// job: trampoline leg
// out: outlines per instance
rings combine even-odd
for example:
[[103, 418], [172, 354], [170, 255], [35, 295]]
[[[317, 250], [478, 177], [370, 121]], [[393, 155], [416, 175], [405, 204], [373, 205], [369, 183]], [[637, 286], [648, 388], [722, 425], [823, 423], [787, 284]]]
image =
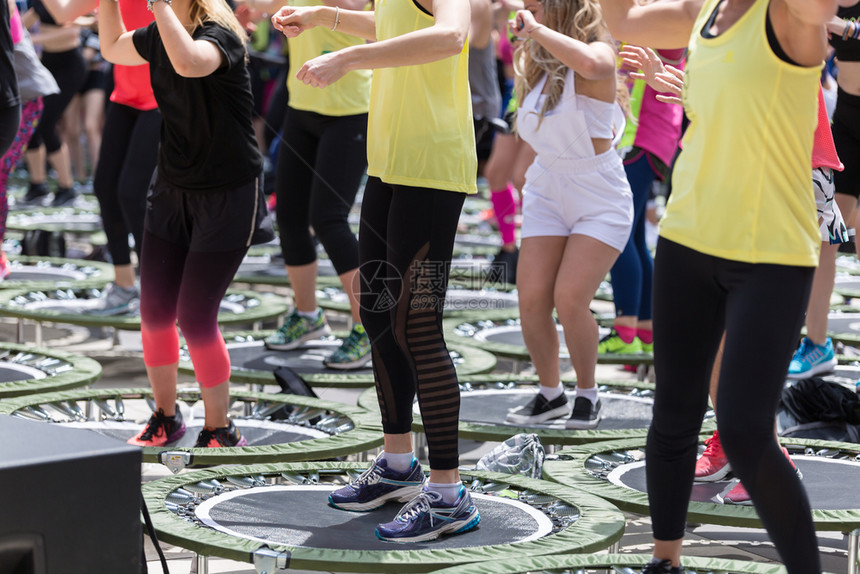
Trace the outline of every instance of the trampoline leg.
[[18, 344], [23, 344], [26, 342], [24, 328], [25, 328], [24, 319], [20, 317], [17, 321], [17, 333], [16, 338]]
[[637, 382], [645, 382], [647, 377], [647, 366], [643, 363], [637, 366]]
[[413, 446], [415, 453], [416, 458], [419, 460], [426, 460], [427, 453], [426, 450], [426, 436], [422, 433], [414, 432], [413, 435]]
[[42, 323], [37, 321], [34, 325], [34, 342], [36, 346], [41, 347], [43, 343], [43, 338]]
[[858, 565], [858, 548], [860, 548], [860, 529], [855, 529], [847, 534], [848, 536], [848, 565], [847, 574], [858, 574], [860, 571], [860, 565]]
[[262, 330], [262, 323], [261, 321], [257, 321], [252, 324], [252, 331], [258, 331]]
[[120, 343], [118, 334], [119, 330], [115, 328], [113, 328], [112, 341], [112, 347], [118, 347]]
[[208, 557], [202, 555], [196, 554], [192, 561], [190, 574], [209, 574], [208, 563]]

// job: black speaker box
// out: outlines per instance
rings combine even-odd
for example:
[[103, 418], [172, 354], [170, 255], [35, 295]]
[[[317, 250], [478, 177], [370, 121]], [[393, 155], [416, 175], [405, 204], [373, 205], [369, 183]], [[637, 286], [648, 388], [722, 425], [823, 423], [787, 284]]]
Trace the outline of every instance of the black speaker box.
[[141, 449], [88, 430], [70, 429], [55, 424], [41, 423], [10, 416], [0, 416], [0, 574], [136, 574], [140, 572], [142, 545], [140, 515]]

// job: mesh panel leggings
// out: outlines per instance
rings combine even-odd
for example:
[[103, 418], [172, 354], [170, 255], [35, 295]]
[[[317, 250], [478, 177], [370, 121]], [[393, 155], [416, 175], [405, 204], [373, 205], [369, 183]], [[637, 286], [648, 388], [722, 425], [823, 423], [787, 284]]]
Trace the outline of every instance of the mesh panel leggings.
[[734, 470], [749, 492], [766, 529], [790, 574], [813, 574], [821, 571], [816, 538], [806, 491], [774, 439], [775, 413], [790, 359], [798, 341], [815, 268], [738, 262], [709, 256], [660, 237], [655, 263], [654, 316], [655, 371], [659, 373], [653, 417], [646, 448], [648, 493], [655, 539], [669, 541], [683, 537], [697, 451], [697, 436], [707, 404], [710, 371], [724, 330], [726, 337], [717, 396], [717, 418], [721, 442]]
[[371, 341], [374, 372], [384, 431], [392, 435], [411, 432], [413, 399], [417, 393], [428, 443], [430, 467], [437, 470], [450, 470], [458, 467], [458, 430], [460, 398], [456, 372], [443, 337], [442, 314], [457, 224], [465, 195], [460, 193], [385, 184], [375, 177], [369, 177], [362, 206], [359, 247], [361, 288], [361, 318]]
[[135, 248], [140, 256], [146, 208], [146, 196], [150, 181], [156, 166], [161, 124], [161, 116], [158, 110], [143, 111], [112, 102], [108, 107], [97, 169], [93, 183], [94, 191], [99, 203], [104, 228], [108, 241], [108, 249], [114, 265], [126, 265], [130, 263], [129, 232], [134, 237]]

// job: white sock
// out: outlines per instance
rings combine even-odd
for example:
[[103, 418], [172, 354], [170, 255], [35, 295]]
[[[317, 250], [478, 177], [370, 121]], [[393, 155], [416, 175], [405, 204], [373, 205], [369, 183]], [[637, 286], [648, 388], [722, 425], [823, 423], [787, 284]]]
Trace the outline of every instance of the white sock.
[[564, 389], [563, 385], [559, 384], [557, 386], [553, 387], [540, 386], [540, 394], [544, 396], [548, 401], [551, 401], [562, 395], [564, 393]]
[[585, 389], [577, 387], [576, 392], [576, 397], [584, 397], [590, 400], [592, 404], [596, 404], [598, 397], [598, 391], [596, 387]]
[[410, 469], [415, 458], [413, 453], [392, 453], [384, 452], [378, 457], [381, 459], [386, 459], [388, 467], [397, 472], [404, 472]]
[[319, 316], [321, 310], [318, 308], [311, 312], [296, 311], [298, 315], [311, 321], [316, 321]]
[[460, 490], [462, 487], [462, 483], [458, 483], [448, 484], [427, 482], [424, 487], [424, 491], [433, 491], [441, 495], [443, 501], [447, 504], [453, 504], [459, 498]]

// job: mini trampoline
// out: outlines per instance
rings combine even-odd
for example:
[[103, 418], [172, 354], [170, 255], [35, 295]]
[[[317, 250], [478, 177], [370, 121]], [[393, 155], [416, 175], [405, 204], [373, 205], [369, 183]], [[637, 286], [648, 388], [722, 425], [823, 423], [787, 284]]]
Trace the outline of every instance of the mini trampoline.
[[37, 230], [68, 233], [74, 235], [91, 235], [102, 231], [102, 223], [101, 218], [97, 211], [71, 208], [46, 208], [11, 211], [7, 220], [7, 230], [24, 232]]
[[[496, 319], [501, 320], [510, 318], [518, 315], [518, 296], [514, 293], [491, 289], [484, 289], [476, 290], [460, 287], [455, 284], [450, 284], [446, 294], [444, 316], [449, 317], [471, 318], [478, 317], [492, 320]], [[346, 293], [340, 285], [321, 288], [317, 293], [317, 299], [320, 307], [326, 310], [344, 313], [350, 313], [350, 304]]]
[[[240, 283], [272, 285], [290, 285], [289, 279], [282, 259], [272, 254], [270, 250], [250, 253], [245, 257], [232, 281]], [[336, 272], [329, 258], [318, 258], [318, 274], [317, 283], [322, 286], [335, 285], [341, 284]]]
[[[860, 464], [860, 444], [793, 439], [780, 439], [791, 455], [794, 462], [803, 475], [803, 482], [810, 499], [816, 529], [849, 533], [849, 565], [855, 565], [851, 572], [856, 573], [857, 548], [860, 537], [860, 489], [856, 488]], [[640, 437], [567, 448], [548, 458], [544, 465], [544, 477], [566, 485], [577, 487], [610, 501], [623, 510], [648, 515], [648, 501], [645, 483], [645, 437]], [[716, 496], [735, 485], [735, 479], [709, 483], [698, 483], [694, 485], [688, 510], [688, 521], [737, 527], [761, 528], [761, 524], [753, 507], [721, 504]]]
[[[460, 410], [459, 436], [463, 439], [501, 442], [518, 433], [533, 433], [538, 435], [543, 443], [549, 445], [574, 445], [614, 439], [629, 438], [646, 435], [652, 418], [653, 394], [653, 385], [646, 383], [633, 383], [618, 381], [598, 381], [603, 417], [596, 429], [584, 430], [566, 430], [564, 417], [529, 427], [505, 422], [508, 409], [525, 404], [538, 392], [537, 376], [511, 375], [492, 375], [460, 376], [461, 403]], [[370, 389], [359, 397], [358, 404], [368, 410], [379, 412], [375, 389]], [[413, 411], [413, 431], [423, 433], [424, 429], [416, 400]], [[568, 397], [573, 404], [574, 386], [568, 381]], [[712, 430], [716, 428], [710, 412], [705, 425]]]
[[[174, 468], [171, 463], [181, 462], [182, 466], [318, 460], [363, 453], [382, 445], [382, 438], [375, 415], [360, 408], [315, 398], [281, 394], [269, 394], [231, 391], [230, 415], [248, 442], [249, 446], [213, 449], [193, 447], [198, 433], [203, 427], [203, 406], [198, 389], [179, 389], [178, 402], [183, 409], [187, 428], [185, 436], [175, 443], [162, 448], [143, 448], [143, 461], [148, 462], [163, 462]], [[21, 397], [0, 403], [0, 413], [76, 428], [84, 428], [125, 441], [139, 432], [154, 409], [151, 389], [105, 389], [75, 390]]]
[[[500, 356], [516, 360], [531, 361], [530, 356], [525, 344], [519, 319], [495, 320], [483, 317], [479, 319], [446, 319], [444, 325], [446, 340], [460, 344], [477, 347]], [[649, 353], [630, 355], [612, 354], [598, 355], [598, 364], [617, 364], [648, 365], [653, 363], [653, 355]], [[559, 357], [569, 358], [561, 325], [557, 325], [559, 336]], [[607, 333], [609, 329], [601, 328], [601, 337]]]
[[[541, 572], [539, 574], [595, 574], [599, 573], [638, 574], [647, 562], [653, 557], [649, 554], [603, 554], [601, 555], [574, 555], [525, 557], [503, 563], [493, 562], [473, 563], [439, 570], [434, 574], [524, 574]], [[785, 574], [785, 568], [779, 564], [768, 564], [745, 561], [688, 556], [684, 554], [682, 561], [686, 574]]]
[[[37, 323], [48, 322], [98, 327], [110, 327], [126, 330], [140, 330], [140, 316], [136, 313], [109, 317], [87, 314], [86, 311], [94, 307], [101, 292], [95, 288], [71, 288], [55, 287], [42, 290], [37, 289], [7, 290], [0, 292], [0, 316], [14, 317], [20, 320], [29, 319]], [[262, 295], [256, 292], [230, 289], [223, 299], [218, 317], [219, 324], [249, 324], [275, 318], [287, 312], [287, 306], [282, 297]]]
[[142, 490], [159, 538], [204, 556], [213, 555], [254, 564], [258, 572], [274, 573], [279, 567], [344, 572], [426, 572], [451, 565], [488, 560], [500, 562], [541, 554], [602, 551], [620, 539], [625, 525], [623, 515], [609, 503], [569, 487], [515, 475], [460, 470], [465, 484], [470, 486], [482, 519], [478, 527], [468, 533], [431, 542], [402, 545], [378, 540], [374, 535], [375, 524], [390, 520], [403, 505], [392, 503], [369, 513], [343, 512], [327, 505], [328, 494], [365, 469], [366, 465], [330, 462], [259, 465], [198, 471], [148, 482]]
[[[374, 385], [371, 364], [361, 369], [349, 370], [330, 369], [324, 366], [323, 360], [341, 345], [340, 337], [345, 337], [348, 333], [341, 333], [309, 342], [297, 349], [286, 351], [267, 350], [263, 340], [274, 331], [246, 331], [225, 333], [232, 369], [231, 382], [259, 385], [274, 384], [274, 371], [280, 367], [288, 367], [310, 385], [317, 387], [365, 387]], [[490, 372], [496, 365], [495, 355], [469, 347], [449, 345], [449, 350], [458, 373], [464, 375]], [[180, 354], [179, 372], [193, 376], [193, 366], [184, 348]]]
[[61, 286], [65, 286], [77, 288], [85, 288], [90, 287], [101, 288], [114, 279], [113, 269], [111, 265], [99, 262], [57, 258], [34, 256], [13, 256], [9, 258], [10, 275], [0, 283], [0, 289], [21, 289], [48, 290]]
[[27, 345], [0, 343], [0, 399], [9, 399], [16, 397], [83, 387], [98, 380], [102, 372], [101, 365], [94, 360], [64, 352]]
[[860, 345], [860, 312], [850, 313], [832, 312], [828, 314], [828, 335], [834, 342], [840, 342], [847, 345]]

